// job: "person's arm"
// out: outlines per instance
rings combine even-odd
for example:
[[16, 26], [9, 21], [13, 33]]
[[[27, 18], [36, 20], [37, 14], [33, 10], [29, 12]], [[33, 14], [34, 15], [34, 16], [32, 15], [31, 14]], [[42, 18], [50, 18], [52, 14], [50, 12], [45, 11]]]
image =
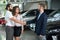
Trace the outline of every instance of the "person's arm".
[[39, 15], [39, 10], [36, 14], [36, 16], [33, 20], [27, 21], [27, 24], [35, 23], [38, 15]]
[[21, 20], [18, 20], [13, 16], [11, 12], [8, 12], [10, 13], [6, 15], [9, 19], [17, 23], [24, 25], [27, 23]]
[[17, 20], [17, 19], [13, 17], [9, 19], [11, 20], [22, 25], [26, 25], [26, 22], [21, 20]]

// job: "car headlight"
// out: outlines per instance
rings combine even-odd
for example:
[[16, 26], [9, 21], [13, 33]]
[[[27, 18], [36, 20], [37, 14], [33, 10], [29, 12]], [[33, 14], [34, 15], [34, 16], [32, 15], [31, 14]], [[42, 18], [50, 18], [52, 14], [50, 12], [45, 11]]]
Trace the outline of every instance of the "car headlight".
[[35, 24], [30, 24], [30, 27], [35, 27]]

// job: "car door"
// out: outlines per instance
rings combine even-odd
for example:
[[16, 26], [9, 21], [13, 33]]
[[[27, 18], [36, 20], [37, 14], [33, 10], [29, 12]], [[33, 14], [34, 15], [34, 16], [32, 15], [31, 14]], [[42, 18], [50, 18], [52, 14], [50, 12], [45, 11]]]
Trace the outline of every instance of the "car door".
[[60, 11], [55, 11], [57, 12], [52, 13], [52, 16], [51, 14], [49, 18], [48, 16], [48, 18], [47, 22], [48, 20], [47, 25], [47, 29], [51, 29], [52, 27], [52, 29], [56, 28], [60, 28], [56, 26], [60, 26]]

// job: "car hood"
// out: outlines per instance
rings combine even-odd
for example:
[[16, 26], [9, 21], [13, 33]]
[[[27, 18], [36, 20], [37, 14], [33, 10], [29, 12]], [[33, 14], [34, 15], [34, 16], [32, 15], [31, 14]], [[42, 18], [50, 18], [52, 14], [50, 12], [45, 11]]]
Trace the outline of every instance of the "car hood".
[[48, 17], [47, 22], [59, 21], [60, 19], [59, 17]]
[[24, 17], [23, 20], [25, 21], [29, 21], [34, 19], [35, 17], [36, 16], [32, 17]]

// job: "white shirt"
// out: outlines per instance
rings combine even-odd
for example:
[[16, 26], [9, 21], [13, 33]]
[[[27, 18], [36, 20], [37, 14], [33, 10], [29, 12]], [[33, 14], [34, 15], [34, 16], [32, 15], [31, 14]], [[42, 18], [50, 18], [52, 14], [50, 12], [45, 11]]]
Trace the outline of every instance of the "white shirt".
[[13, 17], [12, 12], [11, 12], [7, 10], [5, 16], [5, 20], [7, 21], [6, 26], [14, 26], [14, 22], [11, 20], [9, 19]]
[[38, 16], [37, 21], [39, 19], [43, 12], [40, 12]]
[[[22, 16], [18, 14], [17, 18], [16, 16], [15, 18], [18, 20], [23, 20]], [[22, 25], [18, 23], [14, 23], [16, 25], [14, 26], [20, 27], [18, 26], [22, 26]]]

